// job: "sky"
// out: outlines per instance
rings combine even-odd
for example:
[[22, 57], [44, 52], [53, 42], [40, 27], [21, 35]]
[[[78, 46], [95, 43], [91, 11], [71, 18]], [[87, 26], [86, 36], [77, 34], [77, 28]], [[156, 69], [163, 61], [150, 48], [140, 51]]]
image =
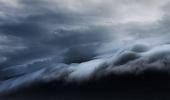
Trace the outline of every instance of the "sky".
[[30, 86], [38, 82], [49, 82], [57, 80], [62, 80], [66, 82], [81, 82], [88, 81], [93, 78], [99, 78], [111, 74], [120, 75], [130, 73], [136, 75], [148, 70], [165, 71], [169, 72], [170, 58], [170, 31], [169, 27], [170, 23], [170, 16], [169, 12], [170, 8], [170, 0], [95, 0], [0, 0], [0, 76], [0, 93], [6, 93], [25, 87]]

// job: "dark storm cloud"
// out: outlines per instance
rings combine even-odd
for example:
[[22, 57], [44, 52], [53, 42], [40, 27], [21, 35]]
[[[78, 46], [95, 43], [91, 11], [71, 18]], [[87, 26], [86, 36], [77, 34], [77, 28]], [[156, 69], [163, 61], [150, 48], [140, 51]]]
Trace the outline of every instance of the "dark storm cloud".
[[[30, 72], [27, 74], [23, 75], [19, 77], [15, 77], [8, 80], [3, 81], [1, 85], [1, 92], [4, 93], [9, 91], [13, 91], [24, 87], [28, 87], [32, 85], [41, 82], [39, 83], [50, 82], [56, 80], [64, 80], [67, 82], [71, 82], [75, 81], [78, 82], [87, 81], [93, 78], [99, 78], [106, 75], [113, 74], [120, 75], [129, 73], [132, 74], [139, 74], [144, 72], [148, 70], [155, 71], [168, 71], [169, 73], [169, 69], [170, 51], [170, 46], [168, 45], [162, 45], [151, 48], [146, 50], [144, 45], [140, 45], [136, 46], [136, 45], [128, 49], [127, 49], [120, 53], [117, 53], [115, 56], [107, 58], [97, 59], [86, 62], [74, 64], [67, 65], [67, 64], [57, 64], [52, 65], [54, 66], [41, 68], [41, 69], [34, 72]], [[26, 69], [24, 69], [19, 68], [18, 70], [16, 66], [16, 69], [13, 69], [13, 73], [11, 72], [14, 75], [19, 72], [22, 72]], [[136, 50], [140, 48], [145, 49], [141, 51]], [[20, 66], [23, 67], [25, 66]]]
[[[19, 2], [18, 6], [22, 6], [21, 9], [17, 7], [15, 8], [14, 13], [8, 13], [9, 8], [7, 9], [4, 8], [4, 12], [8, 14], [10, 18], [9, 17], [9, 21], [4, 21], [0, 26], [0, 31], [6, 35], [8, 36], [8, 35], [16, 37], [21, 39], [23, 44], [27, 48], [22, 51], [18, 53], [8, 54], [8, 60], [2, 64], [4, 65], [2, 66], [9, 67], [18, 64], [22, 64], [27, 62], [31, 62], [31, 60], [49, 57], [53, 55], [63, 54], [61, 53], [64, 51], [69, 51], [64, 55], [66, 56], [65, 60], [66, 63], [75, 62], [80, 62], [94, 56], [95, 55], [94, 51], [98, 45], [105, 41], [108, 41], [105, 34], [108, 34], [107, 29], [106, 27], [101, 27], [91, 26], [87, 24], [85, 19], [83, 16], [76, 14], [70, 14], [65, 12], [67, 11], [59, 9], [55, 10], [50, 10], [49, 5], [48, 7], [47, 1], [41, 1], [43, 2], [37, 1], [32, 4], [33, 1], [19, 1]], [[16, 13], [21, 13], [21, 16], [20, 16]], [[18, 20], [15, 22], [16, 19], [20, 19]]]
[[170, 50], [169, 42], [170, 32], [168, 27], [170, 23], [168, 9], [169, 4], [167, 0], [160, 1], [156, 0], [140, 0], [142, 1], [130, 0], [121, 1], [113, 0], [89, 0], [85, 1], [75, 0], [49, 0], [51, 1], [43, 0], [39, 0], [35, 1], [31, 0], [15, 0], [11, 1], [7, 0], [2, 0], [0, 3], [0, 65], [0, 93], [8, 92], [35, 84], [41, 82], [48, 82], [56, 80], [62, 80], [66, 82], [81, 82], [111, 74], [124, 74], [128, 73], [137, 74], [144, 72], [146, 70], [159, 70], [168, 71]]

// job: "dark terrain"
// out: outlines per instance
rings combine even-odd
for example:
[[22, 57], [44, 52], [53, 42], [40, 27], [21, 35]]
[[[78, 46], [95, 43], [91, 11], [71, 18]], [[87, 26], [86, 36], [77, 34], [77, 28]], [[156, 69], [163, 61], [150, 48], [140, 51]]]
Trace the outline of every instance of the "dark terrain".
[[38, 84], [18, 91], [13, 93], [6, 94], [1, 96], [0, 100], [170, 100], [170, 94], [169, 96], [170, 90], [170, 76], [168, 73], [164, 72], [154, 72], [149, 71], [147, 72], [142, 73], [144, 74], [136, 75], [130, 75], [132, 74], [118, 76], [116, 75], [110, 75], [97, 80], [93, 79], [87, 82], [79, 83], [67, 83], [67, 84], [63, 82], [54, 82], [43, 84]]

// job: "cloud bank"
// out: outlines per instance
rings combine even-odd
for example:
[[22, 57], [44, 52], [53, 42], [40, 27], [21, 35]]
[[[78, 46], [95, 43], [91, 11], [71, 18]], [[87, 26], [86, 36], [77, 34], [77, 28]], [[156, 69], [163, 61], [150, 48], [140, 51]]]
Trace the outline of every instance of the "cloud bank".
[[96, 78], [96, 79], [106, 75], [113, 74], [120, 75], [129, 73], [136, 74], [140, 74], [147, 70], [164, 71], [169, 72], [169, 63], [170, 47], [169, 43], [170, 33], [169, 27], [170, 23], [169, 14], [169, 0], [143, 0], [139, 1], [133, 0], [88, 0], [84, 1], [80, 0], [39, 0], [35, 1], [31, 0], [1, 0], [0, 3], [0, 78], [0, 93], [8, 92], [32, 85], [41, 82], [48, 82], [57, 80], [61, 80], [67, 82], [81, 82], [90, 80]]

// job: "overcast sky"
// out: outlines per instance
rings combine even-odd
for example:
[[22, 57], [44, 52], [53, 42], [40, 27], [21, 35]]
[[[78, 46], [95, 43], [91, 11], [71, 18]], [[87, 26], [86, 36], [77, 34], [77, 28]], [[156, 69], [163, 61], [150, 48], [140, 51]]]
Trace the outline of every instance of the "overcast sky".
[[[6, 83], [13, 84], [9, 90], [21, 86], [25, 83], [37, 82], [34, 80], [46, 80], [63, 79], [63, 74], [66, 81], [75, 80], [82, 80], [87, 79], [99, 72], [106, 73], [117, 73], [134, 72], [137, 70], [133, 66], [140, 63], [140, 60], [146, 62], [140, 66], [145, 66], [145, 69], [152, 68], [158, 70], [158, 66], [164, 69], [165, 65], [162, 64], [165, 58], [169, 63], [170, 47], [170, 27], [169, 29], [170, 21], [170, 0], [0, 0], [0, 76], [0, 80]], [[31, 76], [35, 77], [31, 80], [26, 78]], [[0, 89], [2, 91], [3, 91], [10, 87]], [[66, 72], [68, 76], [64, 76]], [[13, 80], [20, 80], [17, 82]], [[53, 73], [50, 75], [47, 73]]]

